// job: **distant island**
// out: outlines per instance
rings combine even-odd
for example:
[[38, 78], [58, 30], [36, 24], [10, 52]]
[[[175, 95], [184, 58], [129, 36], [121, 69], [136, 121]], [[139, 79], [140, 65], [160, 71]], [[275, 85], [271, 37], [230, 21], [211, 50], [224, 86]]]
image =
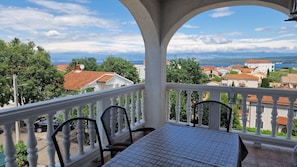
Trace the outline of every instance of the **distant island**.
[[[167, 58], [168, 60], [176, 58], [195, 58], [199, 61], [200, 65], [226, 66], [240, 64], [238, 65], [243, 65], [246, 59], [267, 59], [276, 64], [276, 67], [286, 67], [284, 66], [293, 67], [297, 67], [297, 53], [279, 53], [257, 52], [232, 52], [228, 53], [224, 52], [206, 52], [208, 53], [202, 52], [204, 53], [168, 53]], [[60, 53], [62, 54], [54, 53], [50, 53], [51, 57], [52, 64], [56, 65], [59, 64], [69, 64], [72, 59], [79, 58], [92, 57], [96, 58], [98, 64], [101, 64], [107, 56], [112, 55], [115, 57], [121, 57], [129, 61], [134, 64], [143, 64], [144, 58], [144, 54], [136, 53], [111, 54], [107, 54], [75, 53]]]

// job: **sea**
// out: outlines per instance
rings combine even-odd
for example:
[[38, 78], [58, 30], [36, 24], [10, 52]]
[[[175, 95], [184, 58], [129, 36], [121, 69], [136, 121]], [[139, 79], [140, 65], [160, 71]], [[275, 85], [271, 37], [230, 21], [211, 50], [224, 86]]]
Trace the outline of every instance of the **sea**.
[[[206, 66], [227, 67], [233, 65], [244, 65], [245, 60], [250, 59], [265, 59], [269, 60], [275, 64], [275, 69], [278, 70], [282, 68], [297, 68], [297, 53], [273, 53], [257, 52], [249, 53], [251, 52], [231, 53], [223, 53], [217, 52], [215, 53], [194, 53], [172, 54], [168, 54], [167, 57], [168, 60], [172, 59], [181, 58], [193, 58], [198, 61], [200, 66]], [[68, 64], [74, 59], [78, 59], [91, 57], [96, 59], [97, 64], [101, 64], [108, 55], [89, 54], [85, 53], [86, 54], [78, 53], [69, 53], [67, 54], [51, 54], [51, 58], [52, 64], [56, 65], [61, 64]], [[119, 55], [111, 55], [115, 57], [120, 57], [131, 62], [133, 64], [138, 65], [142, 65], [144, 61], [144, 54], [123, 54]]]

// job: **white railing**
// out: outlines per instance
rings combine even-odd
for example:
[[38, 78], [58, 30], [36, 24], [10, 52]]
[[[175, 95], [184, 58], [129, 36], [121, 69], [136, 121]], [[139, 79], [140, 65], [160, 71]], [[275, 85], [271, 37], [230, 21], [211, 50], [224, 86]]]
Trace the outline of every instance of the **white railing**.
[[[221, 101], [222, 94], [226, 94], [229, 98], [229, 105], [233, 105], [234, 101], [234, 95], [241, 96], [240, 104], [241, 108], [241, 115], [240, 117], [242, 129], [233, 129], [232, 133], [239, 133], [244, 140], [249, 140], [259, 144], [263, 143], [294, 148], [293, 147], [297, 144], [297, 139], [292, 136], [293, 125], [294, 115], [297, 110], [297, 104], [296, 100], [297, 96], [297, 90], [288, 90], [264, 88], [248, 88], [238, 87], [216, 86], [199, 85], [189, 84], [182, 84], [168, 83], [167, 86], [168, 110], [167, 114], [168, 121], [190, 125], [191, 127], [192, 105], [195, 101], [201, 101], [207, 98], [214, 100]], [[280, 111], [285, 108], [282, 112], [286, 111], [285, 116], [287, 118], [286, 129], [287, 133], [282, 137], [277, 135], [278, 133], [278, 126], [277, 119], [281, 112]], [[271, 104], [262, 104], [263, 97], [270, 97], [271, 101]], [[252, 109], [251, 106], [252, 102], [248, 102], [251, 96], [256, 96], [257, 98]], [[260, 126], [264, 123], [269, 124], [269, 129], [264, 129]], [[268, 135], [262, 133], [262, 130], [267, 130], [272, 133]], [[278, 101], [280, 98], [285, 99], [288, 103], [286, 104], [282, 101]], [[255, 132], [249, 132], [248, 130], [250, 127], [255, 129]], [[180, 101], [185, 101], [185, 106], [183, 109]], [[263, 110], [263, 107], [267, 107], [270, 106], [270, 110]], [[186, 114], [186, 118], [180, 118], [182, 114]], [[192, 97], [196, 94], [199, 98], [195, 99]], [[175, 109], [171, 108], [173, 102], [174, 103]], [[174, 94], [175, 98], [170, 97]], [[249, 123], [254, 122], [252, 125]], [[211, 97], [205, 97], [206, 95]]]
[[[246, 88], [202, 85], [186, 84], [181, 84], [167, 83], [167, 95], [168, 121], [191, 125], [192, 104], [196, 99], [192, 98], [196, 93], [199, 97], [197, 101], [203, 100], [209, 97], [213, 100], [221, 100], [221, 94], [227, 94], [231, 97], [229, 105], [232, 105], [232, 98], [234, 94], [240, 94], [241, 98], [240, 104], [242, 112], [240, 121], [243, 129], [234, 129], [230, 131], [233, 133], [239, 133], [244, 140], [249, 140], [258, 143], [267, 143], [282, 146], [293, 147], [297, 144], [297, 140], [292, 135], [294, 112], [296, 106], [297, 90], [292, 90], [263, 89], [259, 88]], [[130, 115], [135, 115], [134, 119], [131, 118], [131, 127], [134, 128], [144, 125], [144, 105], [143, 101], [144, 88], [144, 84], [137, 85], [127, 86], [121, 88], [117, 88], [55, 99], [26, 105], [13, 108], [0, 110], [0, 125], [4, 130], [5, 146], [6, 166], [16, 166], [16, 154], [13, 137], [13, 128], [16, 121], [24, 120], [26, 123], [27, 134], [28, 158], [30, 166], [37, 166], [38, 159], [37, 140], [34, 124], [37, 118], [41, 116], [47, 117], [48, 122], [48, 126], [46, 134], [47, 146], [48, 166], [53, 167], [58, 160], [55, 157], [55, 151], [51, 136], [54, 129], [53, 122], [53, 118], [61, 113], [63, 120], [69, 119], [74, 111], [77, 116], [86, 116], [91, 118], [95, 118], [98, 122], [100, 133], [104, 135], [100, 120], [100, 116], [103, 110], [109, 106], [116, 104], [125, 107]], [[262, 108], [262, 98], [265, 96], [272, 96], [272, 108], [268, 122], [271, 122], [270, 135], [262, 134], [262, 127], [256, 126], [255, 132], [249, 132], [249, 120], [254, 119], [259, 126], [264, 120], [262, 118], [266, 113]], [[277, 136], [277, 118], [279, 114], [280, 106], [277, 102], [280, 97], [286, 97], [289, 103], [286, 109], [287, 126], [287, 132], [285, 137]], [[250, 112], [248, 100], [250, 95], [256, 95], [257, 99], [255, 106], [256, 109], [254, 118], [250, 118]], [[174, 98], [175, 108], [171, 108], [172, 99], [169, 92], [174, 92], [176, 98]], [[186, 112], [186, 119], [182, 119], [179, 114]], [[186, 107], [182, 109], [182, 101], [186, 101]], [[104, 144], [108, 144], [103, 136], [102, 140]], [[86, 109], [89, 115], [84, 115]], [[207, 97], [205, 97], [205, 92], [208, 92]], [[114, 134], [121, 136], [123, 134]]]
[[[74, 96], [70, 96], [26, 105], [7, 109], [0, 110], [0, 124], [4, 131], [4, 136], [5, 140], [4, 149], [6, 165], [8, 167], [13, 167], [17, 166], [16, 157], [16, 151], [13, 138], [13, 128], [16, 121], [26, 121], [27, 134], [28, 160], [31, 166], [37, 166], [38, 158], [37, 142], [34, 124], [37, 118], [44, 115], [47, 119], [47, 130], [46, 134], [48, 158], [48, 166], [53, 167], [58, 160], [55, 157], [55, 151], [51, 136], [54, 129], [53, 122], [53, 118], [60, 114], [65, 121], [74, 115], [77, 116], [84, 116], [94, 118], [99, 122], [101, 113], [110, 105], [119, 105], [125, 107], [130, 115], [136, 116], [133, 120], [131, 116], [131, 128], [133, 128], [144, 125], [143, 100], [144, 84], [139, 84], [137, 85], [127, 86], [123, 87], [89, 93]], [[98, 123], [99, 129], [101, 133], [101, 137], [104, 136], [101, 123]], [[103, 138], [103, 143], [107, 145], [105, 137]], [[85, 110], [87, 110], [87, 116], [85, 111]], [[120, 136], [122, 134], [116, 134]]]

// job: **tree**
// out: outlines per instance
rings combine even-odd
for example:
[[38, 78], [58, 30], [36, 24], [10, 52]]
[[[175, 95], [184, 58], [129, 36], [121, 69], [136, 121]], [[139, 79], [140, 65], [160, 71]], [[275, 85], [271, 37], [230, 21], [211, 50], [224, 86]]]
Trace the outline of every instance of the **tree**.
[[96, 58], [90, 58], [84, 57], [86, 58], [72, 59], [72, 60], [68, 67], [67, 68], [67, 72], [74, 70], [76, 65], [79, 64], [85, 65], [84, 66], [84, 70], [89, 71], [97, 71], [98, 67], [96, 60]]
[[134, 82], [135, 83], [139, 83], [139, 81], [140, 81], [138, 72], [135, 66], [130, 62], [122, 58], [118, 57], [108, 56], [103, 62], [103, 63], [98, 66], [98, 70], [101, 71], [114, 72]]
[[[194, 84], [201, 84], [206, 83], [210, 80], [208, 76], [202, 72], [202, 68], [201, 70], [199, 63], [193, 58], [190, 58], [186, 59], [178, 58], [180, 59], [173, 59], [169, 61], [169, 65], [167, 67], [167, 82], [183, 83]], [[181, 106], [180, 119], [182, 119], [178, 121], [186, 121], [187, 117], [185, 116], [187, 115], [186, 110], [186, 105], [187, 95], [185, 91], [182, 91], [181, 94], [180, 98]], [[171, 103], [170, 106], [171, 110], [170, 115], [171, 118], [175, 118], [175, 114], [176, 98], [175, 92], [170, 92], [170, 99]], [[193, 92], [191, 96], [192, 101], [198, 101], [198, 95], [196, 91], [194, 94]]]
[[173, 59], [169, 61], [169, 65], [167, 67], [167, 82], [184, 83], [197, 84], [201, 84], [206, 83], [210, 80], [208, 76], [202, 72], [202, 68], [201, 70], [199, 63], [194, 59], [196, 58], [190, 58], [184, 59], [181, 58], [177, 59]]
[[[0, 81], [1, 84], [5, 85], [9, 85], [11, 92], [4, 91], [5, 95], [1, 95], [1, 104], [7, 104], [9, 100], [8, 97], [13, 100], [13, 94], [12, 75], [15, 74], [17, 75], [17, 81], [18, 85], [24, 85], [17, 87], [18, 93], [18, 101], [20, 105], [54, 98], [59, 96], [64, 92], [63, 85], [63, 73], [58, 71], [55, 66], [51, 65], [50, 57], [49, 53], [45, 51], [42, 47], [37, 46], [36, 48], [34, 42], [23, 43], [17, 38], [6, 44], [2, 40], [0, 43], [0, 58], [1, 62], [0, 73], [2, 73], [4, 77]], [[4, 82], [8, 77], [9, 81]]]
[[268, 78], [263, 78], [261, 84], [260, 88], [261, 87], [266, 88], [270, 88], [270, 84]]

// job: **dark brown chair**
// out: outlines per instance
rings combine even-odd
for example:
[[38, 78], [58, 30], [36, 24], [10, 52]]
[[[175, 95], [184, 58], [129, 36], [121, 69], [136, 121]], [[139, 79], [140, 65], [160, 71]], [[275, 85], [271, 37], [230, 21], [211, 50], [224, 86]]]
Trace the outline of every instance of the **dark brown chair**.
[[[119, 152], [123, 150], [127, 147], [133, 143], [133, 139], [132, 134], [134, 132], [142, 132], [145, 134], [144, 135], [156, 129], [148, 127], [147, 127], [135, 129], [136, 130], [131, 130], [130, 124], [130, 120], [129, 119], [125, 108], [120, 106], [112, 105], [105, 109], [101, 117], [101, 121], [105, 132], [107, 137], [107, 138], [109, 145], [103, 150], [107, 150], [111, 148], [118, 148], [118, 150], [112, 149], [114, 150], [110, 150], [111, 154], [111, 157], [113, 157]], [[116, 134], [121, 131], [127, 131], [129, 135], [119, 137], [114, 134]]]
[[77, 159], [86, 159], [92, 156], [97, 160], [93, 162], [96, 166], [100, 166], [104, 164], [103, 151], [101, 143], [100, 136], [97, 125], [96, 120], [88, 118], [80, 117], [76, 117], [78, 118], [73, 118], [66, 121], [57, 127], [51, 136], [58, 156], [61, 167], [78, 166], [84, 166], [77, 161]]
[[230, 126], [232, 113], [232, 108], [225, 104], [218, 101], [208, 100], [204, 101], [202, 101], [197, 103], [193, 105], [194, 111], [193, 126], [195, 127], [196, 123], [199, 126], [208, 126], [208, 128], [218, 130], [223, 127], [224, 129], [225, 127], [227, 132], [231, 131], [230, 130]]

